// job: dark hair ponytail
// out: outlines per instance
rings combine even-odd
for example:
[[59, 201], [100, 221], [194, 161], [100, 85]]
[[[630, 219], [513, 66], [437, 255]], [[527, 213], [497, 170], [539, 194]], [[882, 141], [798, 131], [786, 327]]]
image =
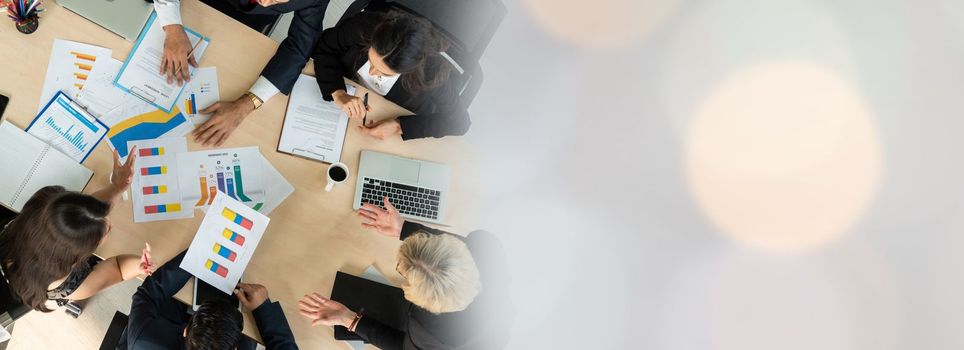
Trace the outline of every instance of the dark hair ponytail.
[[384, 14], [381, 21], [374, 28], [370, 42], [370, 47], [383, 58], [386, 64], [393, 70], [403, 75], [398, 79], [408, 91], [419, 92], [432, 89], [444, 83], [449, 77], [452, 67], [440, 54], [448, 48], [448, 43], [435, 29], [431, 22], [424, 18], [415, 16], [398, 10], [391, 10]]
[[90, 195], [65, 191], [59, 187], [47, 187], [35, 193], [25, 205], [22, 211], [0, 235], [0, 260], [5, 276], [9, 280], [11, 289], [24, 303], [35, 310], [47, 312], [52, 311], [46, 307], [48, 287], [51, 283], [70, 274], [75, 267], [84, 262], [92, 255], [107, 232], [106, 218], [110, 210], [110, 205]]

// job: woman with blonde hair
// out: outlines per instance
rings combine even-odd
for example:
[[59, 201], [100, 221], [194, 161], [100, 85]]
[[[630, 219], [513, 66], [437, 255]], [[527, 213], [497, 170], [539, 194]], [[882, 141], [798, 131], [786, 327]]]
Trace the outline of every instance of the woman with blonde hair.
[[385, 198], [385, 209], [366, 203], [358, 212], [363, 227], [387, 236], [400, 238], [403, 242], [397, 255], [397, 272], [406, 279], [401, 288], [407, 301], [411, 304], [407, 310], [407, 323], [399, 330], [349, 309], [341, 303], [314, 293], [305, 296], [299, 303], [301, 314], [311, 320], [313, 325], [344, 326], [370, 343], [382, 349], [498, 349], [504, 347], [508, 330], [509, 312], [500, 312], [500, 321], [495, 322], [488, 311], [508, 309], [509, 299], [501, 283], [492, 283], [493, 278], [502, 270], [501, 246], [494, 236], [484, 231], [474, 231], [465, 238], [415, 223], [404, 221], [392, 204]]

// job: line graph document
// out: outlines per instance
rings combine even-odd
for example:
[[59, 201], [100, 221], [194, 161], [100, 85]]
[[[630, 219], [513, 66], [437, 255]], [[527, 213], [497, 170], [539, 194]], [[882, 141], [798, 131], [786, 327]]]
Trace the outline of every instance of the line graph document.
[[[278, 151], [319, 161], [331, 163], [340, 161], [348, 124], [348, 116], [332, 102], [325, 101], [317, 84], [314, 77], [302, 74], [292, 89], [283, 125]], [[355, 94], [355, 88], [349, 84], [347, 93]]]

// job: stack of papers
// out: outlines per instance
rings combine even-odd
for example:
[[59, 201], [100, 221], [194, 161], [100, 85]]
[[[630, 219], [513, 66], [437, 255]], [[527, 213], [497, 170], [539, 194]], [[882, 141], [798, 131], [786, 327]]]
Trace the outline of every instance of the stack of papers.
[[295, 189], [267, 160], [256, 147], [251, 147], [188, 152], [185, 139], [180, 137], [129, 142], [129, 147], [137, 146], [137, 160], [135, 164], [135, 177], [132, 185], [135, 222], [146, 222], [194, 217], [194, 209], [205, 210], [213, 204], [217, 193], [221, 192], [232, 199], [266, 215], [277, 208]]

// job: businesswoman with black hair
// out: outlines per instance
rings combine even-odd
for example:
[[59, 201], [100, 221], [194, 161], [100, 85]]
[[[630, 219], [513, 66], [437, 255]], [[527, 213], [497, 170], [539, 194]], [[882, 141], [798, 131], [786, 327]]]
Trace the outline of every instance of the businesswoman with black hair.
[[347, 77], [415, 114], [358, 127], [366, 134], [381, 139], [399, 136], [405, 140], [429, 137], [440, 137], [465, 134], [471, 123], [465, 107], [460, 103], [458, 75], [452, 73], [454, 66], [441, 54], [448, 46], [429, 20], [396, 10], [363, 12], [322, 33], [313, 52], [315, 73], [324, 99], [334, 102], [352, 118], [363, 119], [367, 112], [362, 97], [348, 95], [343, 77]]
[[119, 282], [133, 278], [142, 273], [150, 274], [153, 269], [149, 249], [144, 250], [141, 257], [134, 255], [118, 255], [91, 266], [88, 261], [94, 252], [106, 239], [112, 227], [108, 217], [112, 204], [130, 185], [133, 174], [132, 169], [135, 156], [132, 151], [128, 161], [122, 164], [118, 159], [116, 151], [111, 184], [91, 195], [67, 191], [61, 186], [49, 186], [40, 189], [26, 202], [20, 214], [0, 230], [0, 272], [17, 298], [23, 303], [34, 310], [49, 312], [47, 301], [56, 301], [60, 307], [71, 300], [85, 299]]

